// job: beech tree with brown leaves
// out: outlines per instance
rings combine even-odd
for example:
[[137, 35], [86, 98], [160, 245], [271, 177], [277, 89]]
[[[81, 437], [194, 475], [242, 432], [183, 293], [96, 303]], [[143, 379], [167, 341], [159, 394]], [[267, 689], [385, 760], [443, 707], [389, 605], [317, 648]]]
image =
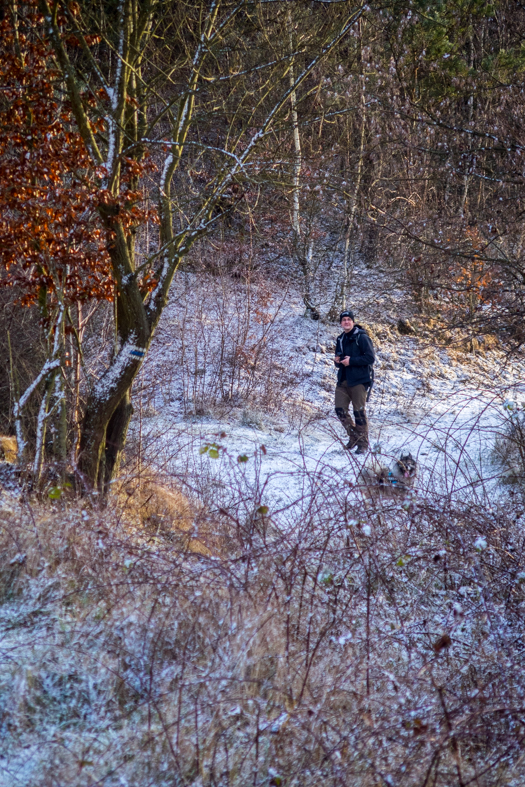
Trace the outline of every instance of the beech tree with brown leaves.
[[[33, 476], [36, 482], [41, 470], [47, 422], [53, 417], [55, 421], [55, 452], [64, 470], [67, 450], [67, 423], [65, 382], [71, 359], [67, 357], [66, 335], [72, 336], [76, 355], [73, 406], [78, 419], [81, 342], [85, 321], [82, 317], [82, 304], [95, 301], [114, 301], [115, 287], [107, 246], [114, 236], [110, 226], [103, 227], [99, 209], [118, 210], [122, 224], [128, 228], [135, 227], [146, 218], [155, 220], [155, 214], [141, 210], [136, 204], [137, 195], [128, 190], [120, 204], [102, 184], [106, 171], [96, 167], [75, 124], [70, 103], [64, 95], [60, 72], [54, 66], [49, 46], [45, 38], [42, 16], [34, 3], [25, 3], [21, 19], [13, 10], [0, 22], [1, 46], [0, 78], [2, 89], [0, 99], [0, 286], [14, 288], [21, 306], [38, 308], [48, 347], [48, 358], [39, 373], [25, 392], [15, 396], [14, 413], [20, 460], [27, 459], [28, 446], [23, 427], [23, 410], [36, 392], [42, 393], [35, 433]], [[97, 123], [90, 121], [90, 127], [95, 132]]]
[[46, 424], [53, 414], [58, 427], [57, 452], [64, 463], [66, 453], [65, 334], [76, 330], [71, 308], [87, 300], [112, 300], [114, 286], [97, 206], [106, 196], [97, 184], [97, 175], [80, 134], [74, 129], [70, 107], [60, 94], [59, 72], [53, 67], [48, 46], [35, 34], [41, 30], [41, 19], [29, 5], [22, 27], [13, 14], [7, 14], [0, 23], [0, 172], [0, 286], [14, 288], [21, 306], [38, 306], [42, 326], [47, 336], [48, 358], [40, 372], [25, 392], [15, 398], [14, 413], [20, 459], [24, 458], [27, 446], [22, 421], [23, 410], [32, 395], [39, 390], [42, 396], [36, 428], [34, 475], [38, 477], [42, 463]]

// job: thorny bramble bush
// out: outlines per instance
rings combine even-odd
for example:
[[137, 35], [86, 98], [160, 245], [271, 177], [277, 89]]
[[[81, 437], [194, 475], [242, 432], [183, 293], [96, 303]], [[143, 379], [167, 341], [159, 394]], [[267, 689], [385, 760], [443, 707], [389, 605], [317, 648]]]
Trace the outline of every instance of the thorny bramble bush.
[[230, 488], [230, 507], [207, 507], [208, 530], [219, 533], [212, 556], [194, 554], [125, 524], [117, 510], [57, 503], [54, 508], [15, 503], [1, 510], [2, 594], [1, 726], [4, 743], [0, 781], [4, 785], [239, 785], [441, 785], [517, 785], [523, 783], [524, 691], [525, 540], [522, 529], [522, 513], [422, 496], [410, 505], [391, 500], [364, 506], [348, 491], [326, 485], [310, 473], [308, 490], [300, 504], [278, 513], [267, 509], [239, 482], [236, 501]]
[[512, 484], [516, 484], [525, 497], [525, 402], [516, 402], [508, 399], [503, 405], [506, 412], [506, 419], [503, 429], [496, 437], [494, 447], [494, 454], [496, 461], [503, 467], [503, 481]]

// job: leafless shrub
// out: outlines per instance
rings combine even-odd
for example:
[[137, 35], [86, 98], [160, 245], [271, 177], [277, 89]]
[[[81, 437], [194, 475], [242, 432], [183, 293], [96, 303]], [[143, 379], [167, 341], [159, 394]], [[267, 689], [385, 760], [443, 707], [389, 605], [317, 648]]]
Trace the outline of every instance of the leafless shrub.
[[510, 401], [507, 406], [508, 415], [502, 431], [496, 437], [494, 447], [494, 455], [497, 462], [503, 467], [504, 473], [503, 479], [506, 483], [515, 484], [525, 493], [525, 408]]
[[[214, 276], [188, 272], [179, 281], [179, 288], [173, 298], [174, 304], [159, 330], [156, 347], [163, 349], [160, 353], [154, 350], [138, 385], [146, 406], [163, 407], [178, 399], [187, 414], [206, 415], [213, 408], [240, 406], [246, 402], [270, 410], [278, 408], [296, 382], [295, 367], [282, 357], [281, 346], [285, 326], [279, 316], [285, 293], [278, 297], [262, 282], [255, 283], [247, 278], [241, 282], [222, 272]], [[179, 360], [177, 366], [165, 364], [164, 355], [168, 352]]]
[[[0, 292], [0, 433], [9, 434], [15, 431], [14, 403], [33, 382], [44, 365], [48, 352], [46, 337], [48, 329], [36, 306], [22, 307], [19, 302], [20, 294], [16, 290], [3, 288]], [[113, 349], [114, 339], [111, 333], [109, 318], [113, 308], [111, 304], [100, 303], [83, 307], [77, 305], [74, 318], [77, 334], [83, 343], [83, 355], [79, 356], [75, 332], [68, 332], [65, 347], [65, 357], [64, 373], [66, 381], [65, 394], [68, 404], [68, 441], [72, 449], [78, 438], [78, 431], [89, 390], [100, 375]], [[36, 389], [24, 407], [22, 418], [23, 432], [32, 452], [34, 448], [37, 428], [37, 419], [45, 384], [44, 380]], [[53, 429], [49, 429], [46, 441], [46, 455], [49, 462], [53, 460]], [[59, 467], [59, 474], [63, 473], [63, 467]]]
[[250, 476], [232, 459], [227, 488], [211, 496], [204, 515], [210, 528], [220, 530], [226, 551], [199, 555], [182, 545], [132, 527], [118, 506], [99, 510], [95, 501], [81, 509], [61, 504], [33, 509], [21, 503], [2, 510], [0, 540], [3, 567], [2, 721], [7, 757], [1, 760], [3, 783], [91, 785], [95, 783], [146, 785], [329, 784], [478, 785], [519, 784], [524, 777], [521, 753], [525, 730], [521, 711], [525, 689], [522, 638], [525, 608], [525, 544], [521, 511], [420, 495], [410, 507], [392, 499], [364, 505], [350, 486], [330, 485], [320, 472], [302, 472], [302, 497], [280, 510], [273, 510], [258, 472]]
[[[18, 293], [3, 288], [0, 292], [0, 432], [5, 434], [14, 433], [13, 404], [15, 395], [27, 388], [38, 372], [45, 358], [45, 347], [39, 327], [39, 317], [34, 309], [22, 308], [16, 304]], [[31, 425], [38, 411], [38, 403], [30, 402], [27, 417], [27, 427]]]

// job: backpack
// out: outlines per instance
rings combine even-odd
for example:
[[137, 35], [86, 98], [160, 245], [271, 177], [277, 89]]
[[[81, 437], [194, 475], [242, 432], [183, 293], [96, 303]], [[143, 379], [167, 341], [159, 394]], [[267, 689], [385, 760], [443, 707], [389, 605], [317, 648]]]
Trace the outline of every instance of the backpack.
[[[370, 384], [368, 385], [366, 401], [368, 402], [369, 400], [374, 383], [375, 376], [373, 363], [372, 365], [368, 365], [368, 371], [370, 380]], [[361, 349], [359, 343], [359, 338], [362, 332], [363, 333], [368, 336], [365, 330], [357, 326], [359, 330], [356, 336], [356, 342], [359, 349]], [[342, 341], [341, 343], [341, 349], [342, 347]]]
[[[370, 401], [369, 400], [374, 383], [375, 374], [374, 369], [374, 364], [368, 366], [368, 370], [370, 379], [370, 383], [368, 387], [367, 392], [366, 402]], [[356, 342], [359, 348], [359, 338], [361, 331], [368, 335], [362, 328], [356, 336]]]

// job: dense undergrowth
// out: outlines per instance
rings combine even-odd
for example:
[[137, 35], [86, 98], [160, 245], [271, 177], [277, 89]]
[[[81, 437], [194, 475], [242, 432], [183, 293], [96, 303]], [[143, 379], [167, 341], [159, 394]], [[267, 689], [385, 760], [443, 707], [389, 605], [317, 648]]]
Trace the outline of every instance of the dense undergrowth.
[[524, 697], [525, 538], [520, 504], [508, 511], [421, 497], [412, 507], [392, 499], [369, 507], [352, 502], [349, 489], [328, 488], [311, 475], [311, 489], [302, 506], [291, 508], [285, 528], [277, 527], [264, 506], [251, 512], [242, 489], [228, 508], [200, 510], [195, 527], [207, 548], [197, 552], [175, 535], [134, 525], [117, 502], [108, 508], [72, 503], [45, 504], [13, 503], [0, 509], [2, 564], [0, 715], [3, 744], [0, 785], [71, 785], [319, 785], [517, 785], [523, 783]]

